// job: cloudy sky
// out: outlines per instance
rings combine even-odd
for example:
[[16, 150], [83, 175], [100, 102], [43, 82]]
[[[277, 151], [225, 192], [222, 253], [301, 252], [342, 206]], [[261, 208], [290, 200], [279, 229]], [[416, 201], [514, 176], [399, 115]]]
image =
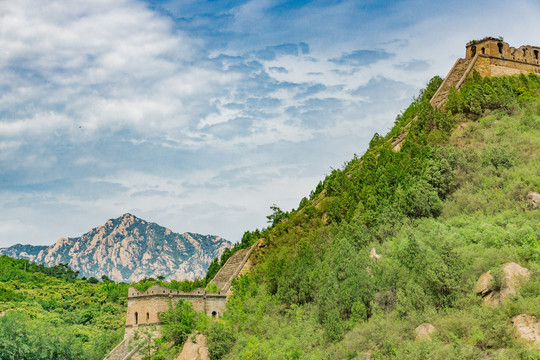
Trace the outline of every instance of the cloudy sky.
[[464, 56], [466, 41], [487, 36], [501, 36], [513, 46], [540, 44], [540, 3], [536, 0], [429, 1], [425, 0], [387, 1], [362, 0], [290, 1], [268, 0], [221, 1], [189, 0], [162, 1], [154, 0], [0, 0], [0, 247], [20, 243], [52, 245], [59, 236], [77, 236], [127, 212], [177, 231], [219, 235], [236, 242], [245, 230], [264, 227], [272, 204], [290, 211], [332, 170], [364, 151], [374, 132], [387, 133], [395, 118], [433, 75], [445, 76], [456, 59]]

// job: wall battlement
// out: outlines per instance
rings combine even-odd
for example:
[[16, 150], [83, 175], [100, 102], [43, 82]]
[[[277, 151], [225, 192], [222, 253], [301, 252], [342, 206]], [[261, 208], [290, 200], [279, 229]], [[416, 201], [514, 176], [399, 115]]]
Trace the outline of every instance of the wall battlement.
[[533, 73], [540, 74], [540, 47], [528, 45], [525, 45], [518, 48], [510, 47], [509, 44], [499, 39], [491, 37], [487, 37], [483, 39], [471, 41], [466, 44], [466, 55], [464, 59], [458, 59], [455, 63], [439, 88], [430, 101], [431, 105], [439, 109], [443, 107], [447, 100], [452, 87], [459, 89], [466, 79], [473, 71], [477, 71], [482, 77], [491, 76], [499, 76], [516, 75], [524, 73]]
[[473, 40], [466, 44], [466, 59], [473, 59], [477, 54], [482, 56], [507, 60], [537, 65], [540, 65], [540, 47], [528, 45], [523, 45], [518, 48], [510, 47], [509, 44], [499, 39], [491, 37], [487, 37], [481, 40]]
[[153, 325], [160, 325], [159, 313], [169, 309], [169, 304], [173, 305], [181, 299], [191, 301], [193, 308], [197, 311], [205, 312], [207, 316], [220, 317], [225, 310], [225, 303], [228, 296], [220, 291], [213, 293], [208, 292], [200, 288], [190, 292], [184, 292], [170, 289], [156, 283], [143, 293], [134, 287], [130, 287], [128, 291], [128, 302], [125, 328], [126, 326], [125, 338], [131, 337], [134, 331], [138, 326]]
[[243, 249], [238, 251], [230, 257], [216, 275], [213, 280], [220, 290], [216, 292], [208, 292], [204, 289], [198, 288], [190, 292], [186, 292], [170, 289], [162, 285], [158, 284], [153, 285], [144, 292], [140, 291], [134, 287], [128, 288], [128, 302], [127, 306], [125, 339], [132, 337], [135, 329], [139, 326], [156, 325], [160, 325], [159, 313], [168, 310], [170, 305], [172, 305], [181, 299], [191, 301], [193, 308], [197, 311], [205, 312], [207, 316], [216, 317], [221, 317], [226, 308], [225, 304], [229, 296], [232, 296], [231, 285], [233, 279], [249, 270], [252, 263], [250, 259], [253, 252], [260, 242], [260, 239], [249, 249]]

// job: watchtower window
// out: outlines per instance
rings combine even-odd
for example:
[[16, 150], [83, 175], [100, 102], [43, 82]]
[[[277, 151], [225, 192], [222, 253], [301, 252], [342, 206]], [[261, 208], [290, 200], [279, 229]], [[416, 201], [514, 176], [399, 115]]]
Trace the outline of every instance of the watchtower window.
[[149, 320], [149, 314], [147, 311], [146, 317], [146, 321], [148, 324]]
[[471, 57], [474, 57], [476, 54], [476, 46], [472, 46], [471, 49]]
[[139, 313], [135, 312], [135, 324], [138, 324], [138, 314]]
[[497, 45], [498, 45], [499, 54], [503, 54], [503, 45], [500, 41]]
[[538, 50], [534, 50], [534, 56], [537, 61], [539, 58], [539, 52]]
[[483, 47], [481, 48], [482, 54], [485, 54], [485, 47]]

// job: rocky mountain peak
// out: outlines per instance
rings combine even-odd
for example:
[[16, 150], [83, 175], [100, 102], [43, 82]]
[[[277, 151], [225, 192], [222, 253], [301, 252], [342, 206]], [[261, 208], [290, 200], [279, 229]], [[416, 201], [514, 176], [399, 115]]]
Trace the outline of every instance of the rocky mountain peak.
[[[73, 269], [80, 272], [81, 276], [101, 278], [103, 274], [116, 281], [137, 281], [145, 277], [156, 277], [161, 275], [170, 280], [192, 279], [204, 276], [212, 260], [232, 244], [221, 237], [191, 233], [178, 234], [158, 224], [146, 221], [129, 213], [127, 213], [117, 218], [108, 220], [102, 225], [94, 228], [80, 237], [72, 238], [59, 238], [55, 244], [34, 253], [31, 260], [50, 266], [65, 262]], [[15, 257], [32, 252], [27, 248], [20, 251], [13, 247], [0, 250], [0, 254], [5, 253]]]

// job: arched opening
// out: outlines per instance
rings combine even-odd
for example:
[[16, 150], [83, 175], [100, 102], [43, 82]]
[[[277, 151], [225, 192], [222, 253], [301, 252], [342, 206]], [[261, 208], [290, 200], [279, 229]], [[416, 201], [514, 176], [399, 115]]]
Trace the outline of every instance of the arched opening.
[[474, 57], [476, 54], [476, 46], [472, 46], [471, 49], [471, 57]]
[[539, 58], [539, 52], [538, 50], [534, 50], [534, 56], [537, 61]]
[[146, 321], [148, 324], [149, 320], [149, 314], [147, 311], [146, 317]]
[[523, 57], [526, 57], [526, 49], [521, 50], [523, 51]]
[[211, 315], [212, 317], [216, 317], [217, 316], [217, 312], [216, 311], [212, 311]]
[[135, 323], [137, 326], [138, 322], [138, 314], [139, 313], [135, 312]]
[[485, 47], [482, 47], [481, 50], [482, 54], [485, 54]]
[[503, 45], [500, 41], [497, 45], [498, 47], [499, 54], [503, 54]]

